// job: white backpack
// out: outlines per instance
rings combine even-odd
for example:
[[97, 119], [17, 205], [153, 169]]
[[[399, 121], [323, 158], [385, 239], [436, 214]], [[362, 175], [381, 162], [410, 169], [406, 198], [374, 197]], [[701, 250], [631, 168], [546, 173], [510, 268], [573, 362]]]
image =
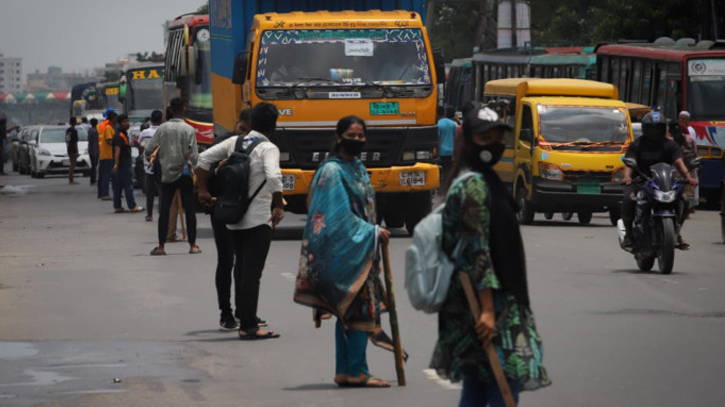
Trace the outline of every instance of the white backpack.
[[[437, 208], [418, 223], [414, 229], [412, 244], [407, 248], [405, 256], [405, 286], [410, 300], [414, 308], [429, 313], [435, 313], [439, 311], [446, 297], [455, 265], [449, 258], [442, 248], [442, 236], [443, 232], [442, 217], [445, 203]], [[458, 176], [453, 182], [452, 186], [475, 174], [471, 171]], [[459, 240], [452, 254], [453, 259], [457, 257], [463, 249], [463, 242]]]

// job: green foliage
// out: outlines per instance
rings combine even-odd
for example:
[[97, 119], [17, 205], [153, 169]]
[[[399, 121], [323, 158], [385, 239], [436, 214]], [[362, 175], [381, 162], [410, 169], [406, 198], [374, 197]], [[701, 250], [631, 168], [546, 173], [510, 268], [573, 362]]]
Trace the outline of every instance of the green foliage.
[[208, 14], [209, 11], [209, 7], [208, 3], [205, 3], [197, 9], [196, 13], [199, 14]]
[[139, 52], [136, 54], [136, 58], [138, 62], [163, 62], [165, 61], [165, 57], [164, 53], [158, 53], [154, 51], [153, 51], [150, 55], [148, 51], [143, 53]]
[[428, 27], [430, 37], [433, 48], [442, 48], [445, 53], [445, 58], [448, 62], [453, 59], [470, 57], [474, 46], [480, 45], [482, 38], [478, 38], [479, 26], [485, 19], [481, 4], [485, 2], [445, 2], [436, 6], [436, 15], [433, 20], [432, 26]]

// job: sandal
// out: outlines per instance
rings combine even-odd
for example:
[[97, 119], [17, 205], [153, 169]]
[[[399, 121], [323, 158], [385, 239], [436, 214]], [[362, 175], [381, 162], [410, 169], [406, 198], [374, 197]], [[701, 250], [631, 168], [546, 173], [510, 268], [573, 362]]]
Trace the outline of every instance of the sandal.
[[677, 241], [676, 248], [685, 251], [689, 250], [690, 246], [681, 236], [678, 236]]
[[197, 246], [195, 246], [189, 250], [189, 254], [198, 254], [202, 253], [201, 249]]
[[138, 206], [134, 207], [134, 208], [129, 210], [129, 212], [140, 212], [144, 210], [142, 207]]
[[240, 329], [238, 335], [240, 340], [259, 340], [275, 338], [279, 338], [280, 334], [272, 331], [268, 331], [262, 335], [257, 333], [261, 331], [258, 329], [245, 331]]
[[166, 240], [167, 243], [174, 243], [184, 241], [179, 236], [175, 234], [176, 235], [174, 235]]
[[151, 256], [157, 256], [166, 255], [165, 250], [158, 248], [160, 247], [155, 247], [150, 253]]
[[[391, 387], [389, 383], [383, 380], [371, 375], [367, 375], [362, 378], [360, 382], [353, 382], [348, 379], [347, 386], [354, 387], [381, 388], [386, 388]], [[371, 383], [371, 381], [377, 381], [377, 383]]]
[[118, 208], [120, 209], [114, 209], [114, 213], [125, 213], [126, 211], [126, 209], [122, 208]]
[[152, 216], [146, 216], [145, 219], [148, 222], [152, 222], [153, 219]]

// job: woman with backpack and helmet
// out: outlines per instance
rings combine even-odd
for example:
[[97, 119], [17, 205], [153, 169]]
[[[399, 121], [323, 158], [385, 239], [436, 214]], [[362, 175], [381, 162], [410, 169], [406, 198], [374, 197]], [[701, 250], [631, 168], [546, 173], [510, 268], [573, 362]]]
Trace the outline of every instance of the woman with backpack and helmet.
[[[447, 184], [462, 165], [475, 174], [452, 183], [442, 215], [443, 229], [442, 250], [451, 255], [461, 239], [463, 250], [453, 259], [455, 267], [447, 296], [439, 312], [439, 335], [430, 365], [442, 378], [464, 382], [459, 406], [503, 406], [504, 402], [495, 380], [484, 346], [492, 343], [498, 355], [513, 398], [517, 401], [520, 390], [534, 390], [551, 384], [542, 362], [542, 344], [529, 303], [524, 250], [516, 215], [515, 203], [493, 168], [504, 153], [506, 133], [512, 129], [498, 120], [498, 115], [488, 107], [475, 106], [465, 113], [463, 123], [463, 145]], [[459, 274], [468, 274], [483, 312], [477, 320], [471, 315]]]
[[[639, 173], [650, 174], [650, 166], [662, 162], [673, 165], [691, 185], [696, 186], [698, 181], [691, 176], [684, 163], [681, 149], [675, 141], [666, 137], [667, 131], [665, 116], [658, 112], [649, 112], [642, 118], [642, 136], [630, 144], [624, 158], [632, 158], [636, 160]], [[634, 243], [632, 239], [632, 227], [635, 213], [636, 197], [641, 185], [632, 182], [633, 169], [625, 166], [623, 181], [625, 186], [622, 202], [622, 219], [625, 228], [626, 234], [622, 243], [622, 247], [633, 247]]]

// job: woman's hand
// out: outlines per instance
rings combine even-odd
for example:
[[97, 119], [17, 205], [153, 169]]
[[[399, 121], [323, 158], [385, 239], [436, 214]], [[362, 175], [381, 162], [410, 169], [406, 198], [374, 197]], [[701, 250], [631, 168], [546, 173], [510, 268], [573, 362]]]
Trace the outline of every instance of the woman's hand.
[[484, 347], [488, 346], [491, 342], [494, 336], [495, 332], [495, 315], [493, 311], [483, 311], [475, 325], [476, 334], [479, 340], [483, 342]]
[[389, 244], [390, 238], [390, 231], [384, 228], [380, 228], [379, 235], [378, 237], [380, 241], [380, 243], [387, 246]]

